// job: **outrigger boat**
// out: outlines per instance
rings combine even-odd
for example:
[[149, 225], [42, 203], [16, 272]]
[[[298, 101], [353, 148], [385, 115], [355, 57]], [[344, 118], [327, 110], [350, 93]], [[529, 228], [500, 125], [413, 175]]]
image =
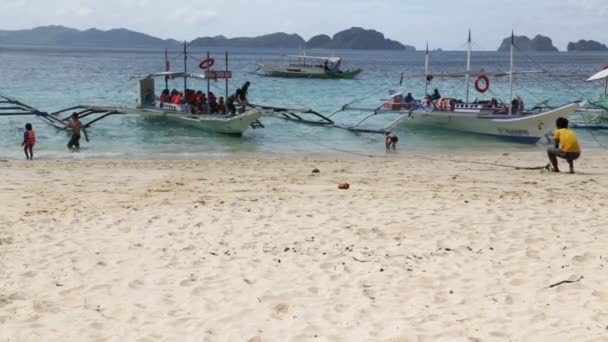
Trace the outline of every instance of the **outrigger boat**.
[[286, 67], [258, 64], [258, 69], [264, 76], [288, 78], [309, 78], [332, 79], [353, 79], [361, 73], [363, 69], [345, 70], [341, 70], [342, 59], [338, 57], [325, 57], [301, 55], [287, 56], [292, 60]]
[[[555, 108], [540, 107], [536, 106], [530, 110], [523, 110], [522, 106], [513, 101], [513, 76], [517, 74], [538, 73], [538, 71], [524, 71], [516, 72], [513, 65], [514, 61], [514, 40], [512, 35], [511, 44], [511, 55], [510, 72], [492, 73], [482, 71], [472, 71], [471, 66], [471, 41], [469, 32], [469, 42], [467, 68], [465, 72], [447, 73], [430, 73], [429, 68], [429, 54], [427, 50], [424, 74], [409, 77], [425, 77], [425, 94], [428, 94], [428, 85], [433, 78], [440, 77], [464, 77], [466, 81], [466, 101], [444, 98], [430, 100], [428, 96], [425, 101], [416, 101], [410, 98], [406, 103], [401, 93], [391, 94], [391, 100], [375, 108], [368, 108], [353, 106], [354, 101], [344, 106], [327, 117], [332, 123], [326, 121], [318, 121], [327, 125], [346, 129], [357, 132], [384, 133], [401, 124], [446, 129], [492, 136], [511, 141], [522, 143], [536, 144], [541, 138], [546, 137], [554, 128], [556, 119], [560, 117], [566, 117], [574, 113], [579, 106], [575, 103], [571, 103]], [[502, 104], [492, 101], [469, 101], [470, 76], [478, 76], [475, 85], [481, 94], [489, 89], [489, 77], [509, 76], [510, 82], [510, 101], [506, 104]], [[382, 129], [365, 129], [360, 126], [370, 118], [382, 114], [392, 114], [397, 114], [397, 118]], [[349, 126], [336, 125], [333, 121], [335, 115], [343, 112], [369, 112], [366, 116], [353, 125]], [[296, 120], [279, 113], [274, 116], [301, 122], [305, 120]]]
[[[258, 119], [265, 114], [265, 110], [256, 108], [245, 110], [232, 114], [195, 114], [192, 107], [187, 104], [162, 103], [156, 95], [155, 78], [165, 78], [165, 89], [168, 88], [168, 80], [183, 79], [184, 94], [188, 86], [188, 80], [207, 80], [207, 93], [209, 93], [209, 84], [210, 80], [226, 79], [226, 99], [228, 95], [228, 79], [232, 77], [232, 72], [225, 70], [216, 71], [209, 68], [215, 63], [207, 53], [207, 59], [201, 63], [204, 73], [192, 73], [187, 71], [187, 62], [188, 54], [184, 43], [184, 72], [169, 71], [169, 63], [167, 59], [165, 71], [138, 76], [138, 95], [136, 107], [114, 106], [79, 105], [53, 112], [42, 111], [10, 97], [6, 96], [0, 96], [0, 116], [17, 115], [34, 115], [58, 129], [63, 130], [67, 129], [71, 113], [76, 113], [81, 120], [88, 116], [91, 120], [82, 123], [84, 128], [89, 128], [92, 124], [112, 115], [123, 114], [133, 114], [162, 117], [178, 123], [201, 129], [210, 132], [235, 135], [241, 135], [249, 128], [264, 128]], [[228, 56], [226, 52], [226, 70], [228, 63]]]
[[577, 112], [581, 119], [571, 120], [573, 128], [597, 130], [608, 130], [608, 65], [603, 70], [595, 74], [586, 80], [589, 82], [604, 80], [605, 81], [604, 92], [600, 96], [599, 100], [588, 100], [581, 103], [581, 108]]
[[124, 108], [118, 108], [118, 110], [132, 114], [140, 114], [163, 117], [178, 123], [198, 128], [211, 132], [236, 135], [241, 135], [249, 128], [253, 126], [255, 128], [262, 127], [258, 120], [265, 113], [263, 110], [255, 108], [240, 113], [232, 114], [197, 114], [193, 113], [191, 106], [187, 104], [181, 104], [163, 103], [159, 101], [154, 91], [156, 78], [175, 79], [183, 79], [186, 88], [186, 83], [188, 79], [205, 80], [221, 78], [225, 75], [214, 71], [207, 71], [203, 74], [180, 72], [160, 72], [141, 76], [138, 83], [139, 94], [137, 107], [132, 109]]

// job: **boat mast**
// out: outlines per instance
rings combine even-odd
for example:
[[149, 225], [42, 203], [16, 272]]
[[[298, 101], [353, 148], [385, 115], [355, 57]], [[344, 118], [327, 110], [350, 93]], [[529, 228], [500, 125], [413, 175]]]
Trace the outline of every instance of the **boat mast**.
[[183, 49], [184, 57], [184, 95], [185, 97], [187, 86], [187, 75], [186, 77], [187, 69], [187, 44], [185, 40], [184, 43]]
[[228, 80], [228, 76], [227, 78], [229, 68], [228, 67], [228, 51], [226, 51], [225, 54], [225, 77], [226, 75], [225, 82], [225, 99], [229, 98], [228, 97], [228, 93], [229, 89], [228, 90], [229, 85]]
[[[166, 47], [165, 52], [165, 72], [169, 72], [170, 70], [170, 63], [168, 57], [168, 50]], [[168, 89], [168, 76], [165, 76], [165, 89]]]
[[510, 68], [509, 77], [510, 93], [509, 102], [508, 107], [509, 105], [509, 115], [513, 115], [513, 108], [512, 104], [513, 100], [513, 88], [514, 56], [514, 32], [512, 31], [511, 41], [510, 54]]
[[466, 72], [467, 70], [466, 79], [466, 100], [467, 104], [469, 102], [470, 82], [471, 60], [471, 56], [472, 52], [471, 45], [471, 32], [470, 28], [468, 33], [467, 54], [467, 65]]
[[[207, 78], [207, 97], [209, 97], [210, 91], [210, 80], [211, 79]], [[210, 55], [209, 51], [207, 51], [207, 54], [206, 57], [208, 61], [210, 59]], [[209, 67], [208, 71], [210, 69]]]
[[429, 54], [428, 43], [427, 41], [426, 47], [425, 66], [425, 96], [428, 95], [428, 89], [429, 79], [428, 81], [429, 73]]

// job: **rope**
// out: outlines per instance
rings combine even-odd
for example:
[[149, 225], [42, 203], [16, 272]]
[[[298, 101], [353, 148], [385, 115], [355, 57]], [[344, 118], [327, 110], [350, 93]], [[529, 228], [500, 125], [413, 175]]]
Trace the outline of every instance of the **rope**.
[[[330, 145], [324, 144], [313, 138], [309, 135], [306, 136], [301, 133], [296, 133], [297, 136], [308, 142], [321, 147], [335, 151], [348, 154], [353, 155], [371, 158], [388, 159], [402, 159], [411, 158], [410, 156], [388, 155], [371, 154], [362, 152], [338, 148]], [[541, 170], [548, 169], [549, 163], [542, 166], [528, 167], [504, 164], [487, 162], [460, 160], [461, 159], [436, 158], [425, 156], [417, 155], [416, 158], [424, 159], [432, 161], [445, 162], [450, 162], [464, 164], [470, 164], [494, 166], [519, 170]]]

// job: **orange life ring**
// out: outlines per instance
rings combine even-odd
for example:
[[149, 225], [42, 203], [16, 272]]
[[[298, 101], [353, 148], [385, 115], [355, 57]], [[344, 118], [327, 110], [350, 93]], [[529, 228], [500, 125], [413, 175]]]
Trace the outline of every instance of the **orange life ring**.
[[[490, 87], [490, 83], [489, 78], [485, 75], [482, 75], [478, 76], [475, 82], [475, 86], [476, 90], [480, 93], [484, 93], [488, 91]], [[484, 86], [482, 88], [480, 85], [480, 81], [482, 81], [484, 82]]]
[[212, 67], [213, 66], [215, 62], [213, 58], [208, 58], [200, 62], [199, 67], [200, 68], [204, 70], [206, 70]]

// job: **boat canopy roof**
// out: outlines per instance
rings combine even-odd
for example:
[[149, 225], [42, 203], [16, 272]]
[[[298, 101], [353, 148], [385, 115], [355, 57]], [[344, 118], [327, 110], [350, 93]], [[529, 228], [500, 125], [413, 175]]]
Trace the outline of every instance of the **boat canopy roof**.
[[327, 61], [333, 63], [337, 63], [341, 61], [341, 58], [337, 57], [327, 57], [317, 56], [297, 55], [290, 55], [287, 57], [294, 58], [300, 58], [305, 59], [320, 60]]
[[188, 78], [197, 79], [208, 79], [204, 74], [194, 73], [174, 72], [168, 71], [166, 72], [161, 72], [139, 75], [131, 77], [131, 79], [137, 78], [140, 79], [149, 79], [159, 77], [166, 77], [170, 79]]
[[606, 68], [601, 71], [595, 74], [588, 79], [586, 80], [588, 81], [592, 81], [604, 79], [608, 78], [608, 68]]

